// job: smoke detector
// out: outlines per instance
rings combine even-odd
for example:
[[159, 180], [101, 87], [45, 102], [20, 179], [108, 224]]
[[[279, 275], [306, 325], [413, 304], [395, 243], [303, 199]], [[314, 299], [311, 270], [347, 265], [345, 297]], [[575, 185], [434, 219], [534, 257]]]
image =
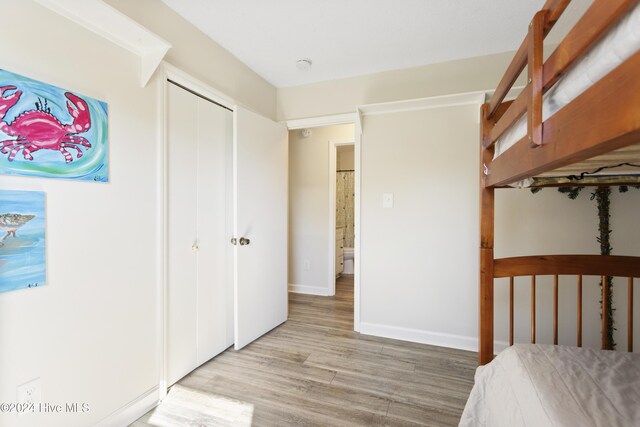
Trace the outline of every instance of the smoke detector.
[[303, 58], [305, 59], [300, 59], [296, 62], [296, 66], [299, 70], [303, 71], [307, 71], [311, 68], [312, 64], [312, 60], [307, 58]]

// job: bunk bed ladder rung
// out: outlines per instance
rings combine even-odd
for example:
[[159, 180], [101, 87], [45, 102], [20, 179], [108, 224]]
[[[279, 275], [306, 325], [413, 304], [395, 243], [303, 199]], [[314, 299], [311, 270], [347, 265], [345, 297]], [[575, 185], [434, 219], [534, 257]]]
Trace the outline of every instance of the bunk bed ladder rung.
[[557, 273], [554, 277], [554, 316], [553, 320], [554, 334], [554, 345], [558, 345], [558, 277]]
[[510, 301], [509, 314], [509, 322], [510, 326], [509, 335], [509, 345], [512, 346], [514, 342], [514, 277], [510, 275], [509, 290], [509, 297]]
[[582, 348], [582, 275], [578, 275], [577, 290], [577, 346]]
[[628, 277], [628, 314], [627, 341], [628, 352], [633, 352], [633, 277]]
[[531, 343], [534, 344], [536, 343], [536, 276], [532, 274], [531, 279]]

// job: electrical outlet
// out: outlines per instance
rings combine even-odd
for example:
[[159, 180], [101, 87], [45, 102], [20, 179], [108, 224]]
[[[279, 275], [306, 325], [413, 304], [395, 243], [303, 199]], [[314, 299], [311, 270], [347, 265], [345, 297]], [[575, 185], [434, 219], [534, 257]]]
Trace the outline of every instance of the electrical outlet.
[[17, 403], [22, 405], [37, 406], [42, 402], [41, 389], [41, 382], [40, 378], [36, 378], [24, 384], [20, 385], [17, 389]]
[[304, 270], [306, 271], [310, 271], [310, 261], [308, 260], [304, 260], [303, 262]]

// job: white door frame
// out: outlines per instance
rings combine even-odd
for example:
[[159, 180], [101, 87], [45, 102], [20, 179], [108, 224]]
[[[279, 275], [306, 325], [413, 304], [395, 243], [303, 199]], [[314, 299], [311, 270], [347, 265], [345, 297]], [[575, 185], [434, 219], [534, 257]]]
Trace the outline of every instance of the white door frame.
[[[355, 151], [355, 138], [349, 138], [345, 139], [331, 140], [328, 142], [329, 153], [329, 236], [333, 236], [333, 239], [329, 239], [329, 269], [328, 274], [329, 292], [329, 296], [335, 295], [335, 281], [336, 283], [335, 268], [336, 255], [335, 248], [336, 220], [336, 204], [337, 206], [336, 195], [337, 151], [338, 146], [344, 146], [353, 145]], [[355, 170], [355, 156], [354, 159], [354, 175], [360, 172]], [[355, 267], [354, 269], [354, 283], [355, 281]], [[355, 259], [355, 251], [354, 256]]]
[[168, 231], [167, 211], [168, 207], [168, 175], [167, 171], [168, 135], [167, 129], [168, 117], [168, 80], [172, 80], [185, 88], [211, 100], [220, 105], [231, 110], [235, 110], [236, 102], [199, 80], [169, 63], [162, 61], [161, 69], [157, 75], [160, 80], [158, 87], [160, 103], [157, 113], [159, 118], [157, 131], [161, 149], [156, 160], [159, 166], [157, 178], [158, 186], [157, 191], [158, 201], [157, 206], [158, 242], [156, 251], [157, 265], [156, 271], [157, 277], [156, 313], [157, 325], [156, 329], [159, 376], [159, 401], [163, 400], [167, 393], [167, 333], [168, 249], [167, 241]]
[[[360, 258], [360, 202], [361, 182], [360, 177], [361, 163], [360, 159], [361, 155], [361, 119], [360, 112], [358, 112], [285, 121], [288, 129], [292, 130], [325, 126], [344, 124], [355, 124], [355, 132], [354, 139], [342, 140], [344, 141], [335, 140], [336, 143], [345, 142], [354, 144], [354, 155], [355, 195], [354, 206], [354, 232], [355, 236], [354, 243], [354, 331], [360, 332]], [[335, 293], [335, 237], [328, 242], [331, 248], [329, 253], [334, 255], [329, 263], [330, 267], [329, 275], [333, 293]], [[333, 211], [329, 213], [329, 227], [334, 229], [329, 231], [331, 236], [335, 236], [335, 196], [333, 198]], [[333, 180], [333, 191], [335, 195], [335, 167], [334, 165]]]

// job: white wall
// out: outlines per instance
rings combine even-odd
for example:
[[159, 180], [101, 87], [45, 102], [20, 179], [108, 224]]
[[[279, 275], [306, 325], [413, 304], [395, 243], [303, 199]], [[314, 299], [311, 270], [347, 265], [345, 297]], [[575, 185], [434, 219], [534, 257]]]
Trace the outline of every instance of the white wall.
[[336, 151], [337, 156], [336, 158], [337, 170], [354, 170], [354, 160], [355, 152], [354, 145], [349, 145], [345, 146], [338, 146]]
[[[362, 142], [361, 269], [361, 332], [473, 350], [477, 350], [478, 260], [478, 106], [461, 106], [440, 109], [368, 116], [364, 117]], [[598, 253], [596, 208], [587, 190], [575, 201], [551, 188], [534, 195], [528, 190], [497, 190], [496, 207], [495, 256], [500, 257], [540, 254]], [[640, 191], [632, 189], [626, 194], [614, 193], [612, 200], [613, 246], [615, 254], [640, 256], [640, 228], [637, 222], [637, 213], [640, 208]], [[560, 343], [576, 344], [576, 278], [561, 278], [560, 305]], [[584, 345], [598, 347], [600, 337], [597, 280], [585, 281], [584, 296]], [[552, 343], [552, 297], [551, 278], [543, 278], [538, 281], [538, 342]], [[528, 342], [530, 330], [529, 279], [517, 280], [516, 305], [516, 341]], [[498, 281], [496, 296], [496, 340], [508, 341], [508, 289], [506, 281]], [[617, 285], [616, 318], [620, 327], [616, 334], [619, 349], [626, 349], [626, 281]], [[394, 192], [394, 209], [382, 209], [383, 192]], [[640, 339], [640, 321], [635, 316], [635, 340]], [[636, 289], [634, 305], [640, 304], [640, 298]]]
[[[477, 331], [478, 163], [478, 105], [462, 106], [369, 116], [364, 117], [361, 153], [361, 332], [444, 345], [472, 348]], [[382, 195], [387, 192], [394, 193], [394, 208], [382, 209]]]
[[[329, 242], [335, 239], [335, 235], [329, 235], [329, 141], [350, 139], [354, 139], [354, 125], [339, 125], [313, 128], [310, 138], [303, 138], [300, 130], [289, 131], [289, 279], [290, 289], [299, 292], [328, 295], [331, 287], [329, 280]], [[307, 259], [309, 263], [309, 270], [305, 270], [304, 263]]]
[[[47, 286], [0, 294], [0, 402], [16, 402], [16, 386], [37, 377], [41, 378], [43, 403], [86, 402], [90, 408], [88, 413], [22, 416], [0, 412], [0, 426], [86, 426], [95, 424], [159, 384], [156, 306], [159, 261], [156, 255], [160, 243], [157, 232], [159, 169], [158, 117], [159, 83], [156, 78], [144, 89], [139, 87], [139, 58], [31, 1], [2, 1], [2, 11], [8, 17], [1, 27], [3, 68], [103, 100], [109, 104], [110, 183], [104, 184], [0, 175], [0, 188], [46, 191], [47, 237]], [[192, 61], [186, 65], [206, 81], [260, 111], [273, 113], [275, 91], [238, 71], [235, 75], [219, 76], [217, 69], [238, 70], [238, 64], [225, 57], [209, 57], [208, 61]], [[146, 1], [131, 5], [156, 27], [173, 19], [162, 3]], [[172, 49], [172, 62], [180, 67], [185, 56], [208, 56], [211, 43], [192, 36], [189, 51], [182, 51], [183, 44], [175, 43]], [[178, 38], [171, 31], [181, 32], [181, 43], [188, 43], [183, 24], [173, 26], [166, 24], [162, 36], [174, 42]], [[162, 20], [155, 23], [156, 7], [161, 9]]]
[[234, 99], [241, 105], [272, 119], [276, 119], [276, 89], [230, 53], [184, 19], [160, 0], [106, 0], [106, 2], [140, 23], [169, 42], [172, 46], [164, 59]]
[[492, 89], [496, 87], [513, 56], [513, 52], [497, 54], [417, 67], [291, 87], [277, 89], [278, 120], [286, 120], [354, 112], [357, 105], [387, 102]]

